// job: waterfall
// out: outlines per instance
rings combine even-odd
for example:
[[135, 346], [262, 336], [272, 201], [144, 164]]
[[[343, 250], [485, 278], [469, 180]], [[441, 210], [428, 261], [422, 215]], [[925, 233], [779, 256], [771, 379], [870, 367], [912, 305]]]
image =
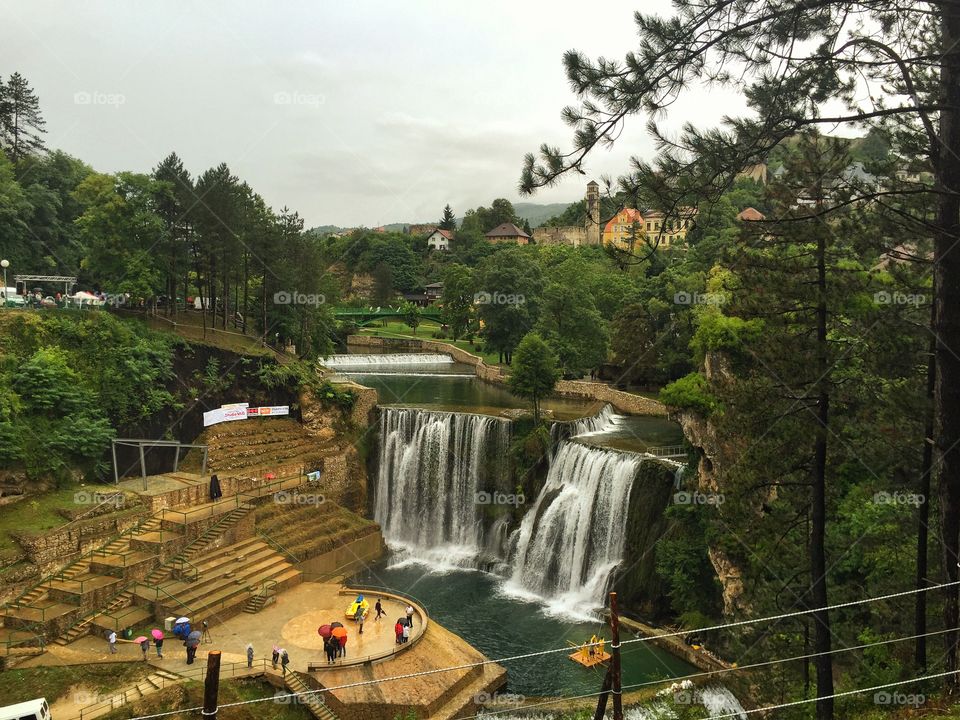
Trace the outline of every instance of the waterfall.
[[586, 436], [599, 433], [608, 432], [619, 426], [625, 416], [617, 414], [611, 404], [606, 404], [598, 414], [591, 416], [578, 419], [569, 423], [570, 429], [570, 437]]
[[484, 549], [484, 535], [481, 514], [485, 498], [489, 498], [489, 491], [506, 470], [507, 452], [510, 440], [510, 424], [508, 420], [482, 415], [385, 407], [380, 410], [380, 445], [378, 478], [375, 496], [374, 517], [381, 525], [385, 539], [405, 560], [429, 563], [433, 567], [475, 567]]
[[377, 354], [355, 355], [347, 354], [333, 355], [323, 359], [320, 363], [330, 369], [346, 371], [361, 372], [385, 368], [402, 367], [414, 367], [428, 365], [449, 365], [454, 363], [453, 357], [443, 354], [396, 353], [392, 354]]
[[583, 614], [586, 610], [602, 606], [612, 572], [622, 559], [630, 493], [643, 456], [592, 447], [566, 440], [560, 444], [550, 465], [545, 483], [533, 506], [527, 510], [512, 542], [514, 547], [511, 557], [512, 573], [504, 589], [511, 594], [544, 598], [553, 610], [567, 614]]

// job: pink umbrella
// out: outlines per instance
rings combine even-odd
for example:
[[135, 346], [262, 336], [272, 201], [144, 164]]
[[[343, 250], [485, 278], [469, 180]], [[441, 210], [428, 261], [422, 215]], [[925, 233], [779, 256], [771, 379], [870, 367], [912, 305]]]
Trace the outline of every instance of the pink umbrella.
[[152, 637], [155, 639], [159, 640], [164, 638], [164, 634], [161, 630], [157, 629], [153, 629], [151, 632]]
[[133, 640], [134, 643], [140, 643], [146, 641], [147, 641], [148, 638], [144, 636], [140, 636]]
[[332, 628], [330, 624], [326, 624], [318, 627], [318, 634], [325, 639], [330, 637], [332, 633]]

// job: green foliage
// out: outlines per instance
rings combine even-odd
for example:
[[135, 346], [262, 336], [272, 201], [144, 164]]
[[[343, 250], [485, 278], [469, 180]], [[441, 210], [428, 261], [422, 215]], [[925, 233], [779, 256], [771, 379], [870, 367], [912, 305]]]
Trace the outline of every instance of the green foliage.
[[473, 275], [469, 268], [459, 264], [453, 264], [448, 267], [443, 279], [444, 287], [441, 301], [442, 305], [441, 316], [444, 323], [450, 327], [453, 339], [457, 340], [465, 334], [469, 327], [473, 317], [475, 286]]
[[416, 328], [420, 325], [422, 312], [419, 306], [412, 302], [406, 302], [401, 308], [401, 310], [404, 322], [416, 335]]
[[747, 320], [739, 317], [724, 315], [718, 311], [712, 309], [700, 315], [698, 325], [690, 344], [698, 362], [702, 362], [708, 352], [721, 351], [737, 355], [758, 338], [763, 329], [763, 322], [758, 318]]
[[710, 392], [706, 378], [698, 372], [693, 372], [669, 384], [660, 391], [659, 400], [669, 407], [684, 410], [691, 410], [709, 417], [719, 406], [718, 401]]
[[514, 366], [508, 379], [508, 386], [515, 395], [533, 401], [535, 423], [539, 423], [540, 413], [540, 400], [552, 392], [560, 376], [556, 355], [542, 338], [537, 333], [528, 333], [517, 347]]
[[705, 618], [719, 617], [721, 588], [707, 554], [707, 507], [694, 504], [675, 504], [667, 507], [667, 516], [671, 523], [669, 531], [656, 542], [655, 556], [657, 574], [665, 581], [672, 608], [675, 614], [686, 618], [685, 627], [707, 626], [710, 622], [701, 622]]

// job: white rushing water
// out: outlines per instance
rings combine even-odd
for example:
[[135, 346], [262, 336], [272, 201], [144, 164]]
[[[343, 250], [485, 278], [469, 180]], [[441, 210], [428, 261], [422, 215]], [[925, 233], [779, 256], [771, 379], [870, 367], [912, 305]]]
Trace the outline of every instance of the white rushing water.
[[388, 543], [401, 553], [402, 560], [425, 563], [436, 569], [447, 567], [474, 567], [484, 547], [481, 513], [485, 497], [480, 473], [493, 471], [506, 459], [510, 438], [510, 421], [489, 416], [385, 407], [380, 410], [380, 454], [374, 513]]
[[334, 370], [361, 372], [366, 372], [401, 367], [409, 367], [447, 365], [451, 365], [454, 361], [451, 356], [444, 354], [410, 353], [394, 353], [390, 354], [347, 354], [333, 355], [323, 359], [320, 364]]
[[559, 614], [582, 616], [602, 606], [612, 572], [622, 560], [630, 494], [635, 477], [644, 458], [639, 455], [596, 448], [573, 442], [562, 442], [552, 460], [544, 486], [532, 507], [527, 510], [513, 541], [514, 550], [509, 561], [513, 570], [503, 589], [508, 593], [521, 597], [537, 597], [545, 601], [548, 609]]

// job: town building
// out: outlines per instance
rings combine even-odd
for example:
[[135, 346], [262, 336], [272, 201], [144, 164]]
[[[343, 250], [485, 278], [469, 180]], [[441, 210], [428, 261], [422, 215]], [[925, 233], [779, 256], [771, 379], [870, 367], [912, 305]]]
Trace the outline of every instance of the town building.
[[406, 231], [408, 234], [415, 235], [426, 235], [432, 233], [437, 230], [439, 226], [435, 223], [426, 223], [424, 224], [412, 224], [406, 227]]
[[441, 298], [443, 291], [443, 282], [437, 282], [425, 285], [424, 290], [428, 302], [432, 303], [437, 301]]
[[434, 229], [428, 237], [427, 242], [428, 249], [433, 250], [449, 250], [449, 245], [453, 237], [452, 231], [441, 229]]
[[539, 245], [567, 245], [577, 247], [584, 245], [600, 245], [602, 240], [602, 229], [600, 221], [600, 202], [599, 185], [594, 181], [589, 181], [585, 195], [586, 215], [583, 226], [539, 227], [533, 230], [533, 243]]
[[740, 221], [752, 222], [765, 220], [765, 215], [759, 211], [752, 207], [748, 207], [737, 214], [736, 219]]
[[531, 236], [512, 223], [507, 222], [499, 225], [485, 234], [487, 241], [498, 244], [505, 243], [524, 245], [529, 244]]
[[608, 245], [612, 244], [621, 249], [632, 250], [638, 242], [642, 243], [645, 232], [644, 219], [638, 210], [631, 208], [624, 208], [606, 223], [603, 233], [603, 244]]

